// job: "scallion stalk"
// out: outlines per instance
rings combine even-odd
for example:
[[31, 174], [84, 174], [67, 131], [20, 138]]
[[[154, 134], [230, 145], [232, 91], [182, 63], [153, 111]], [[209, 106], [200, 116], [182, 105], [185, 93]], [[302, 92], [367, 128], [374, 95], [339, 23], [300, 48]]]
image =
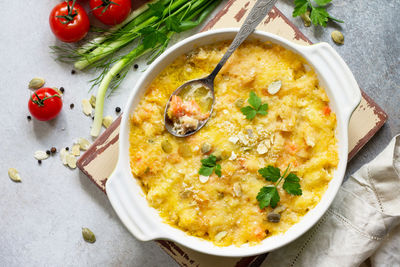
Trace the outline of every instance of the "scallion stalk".
[[[187, 4], [181, 5], [181, 8], [177, 8], [175, 13], [171, 13], [171, 10], [167, 10], [167, 12], [163, 12], [163, 16], [158, 23], [153, 26], [158, 27], [163, 24], [159, 29], [160, 33], [165, 34], [167, 39], [162, 43], [157, 44], [155, 47], [147, 47], [143, 44], [140, 44], [130, 52], [115, 63], [106, 73], [101, 75], [101, 82], [100, 82], [96, 98], [96, 106], [94, 120], [91, 131], [91, 136], [98, 136], [100, 132], [102, 123], [104, 104], [106, 93], [111, 83], [116, 76], [121, 73], [133, 64], [134, 61], [141, 56], [150, 52], [154, 53], [153, 59], [165, 50], [172, 35], [176, 32], [186, 31], [195, 27], [202, 23], [206, 18], [222, 0], [212, 1], [214, 0], [199, 0], [195, 1], [183, 1]], [[166, 14], [179, 18], [180, 23], [179, 30], [172, 31], [165, 26]], [[179, 0], [175, 3], [182, 3], [183, 0]], [[141, 27], [142, 30], [145, 27]]]

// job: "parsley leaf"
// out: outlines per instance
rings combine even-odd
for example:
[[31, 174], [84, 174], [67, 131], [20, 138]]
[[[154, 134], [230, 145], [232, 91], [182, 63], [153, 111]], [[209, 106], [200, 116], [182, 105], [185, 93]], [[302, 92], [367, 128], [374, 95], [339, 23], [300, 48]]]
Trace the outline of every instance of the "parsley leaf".
[[250, 93], [250, 98], [249, 96], [248, 103], [252, 106], [253, 106], [254, 109], [258, 110], [261, 105], [261, 100], [252, 90]]
[[210, 156], [201, 160], [202, 165], [200, 169], [199, 170], [199, 174], [205, 176], [210, 176], [214, 171], [217, 176], [221, 177], [222, 173], [221, 172], [221, 165], [219, 164], [217, 164], [217, 160], [216, 156], [212, 155], [210, 155]]
[[263, 115], [267, 115], [268, 105], [267, 103], [262, 104], [261, 99], [260, 97], [259, 97], [252, 91], [249, 96], [248, 102], [251, 106], [247, 106], [240, 109], [242, 113], [242, 114], [246, 116], [246, 119], [252, 120], [258, 114]]
[[292, 14], [293, 17], [296, 17], [302, 14], [306, 13], [307, 10], [309, 5], [307, 0], [295, 0], [294, 3], [295, 5], [294, 10]]
[[283, 179], [284, 181], [282, 188], [288, 193], [292, 195], [302, 195], [302, 191], [300, 185], [300, 178], [292, 172], [286, 175], [288, 171], [290, 166], [287, 167], [282, 175], [279, 168], [269, 165], [268, 167], [262, 168], [258, 170], [259, 174], [267, 180], [276, 183], [272, 186], [265, 186], [261, 188], [256, 198], [259, 203], [260, 209], [270, 206], [273, 208], [275, 208], [280, 200], [279, 192], [278, 192], [277, 188]]
[[262, 187], [256, 198], [258, 200], [260, 209], [270, 206], [273, 208], [275, 208], [280, 200], [280, 197], [276, 187], [274, 186], [266, 186]]
[[298, 176], [292, 173], [289, 173], [285, 179], [283, 186], [283, 189], [288, 193], [294, 195], [302, 195], [302, 191], [300, 187], [300, 180]]
[[143, 46], [146, 48], [151, 48], [155, 47], [158, 43], [164, 43], [168, 38], [164, 33], [160, 31], [155, 29], [152, 27], [148, 26], [140, 30], [139, 33], [143, 34]]
[[332, 0], [314, 0], [316, 4], [320, 6], [324, 6], [330, 3]]
[[317, 6], [313, 6], [311, 3], [311, 0], [294, 0], [295, 7], [291, 16], [296, 17], [306, 13], [309, 9], [310, 11], [310, 18], [312, 23], [317, 26], [320, 25], [324, 27], [326, 27], [328, 20], [330, 19], [337, 22], [343, 23], [343, 21], [335, 18], [329, 15], [330, 14], [326, 11], [325, 6], [331, 2], [333, 0], [314, 0]]
[[199, 171], [199, 174], [205, 176], [209, 176], [213, 173], [214, 167], [210, 167], [202, 166]]
[[153, 16], [155, 16], [159, 18], [161, 18], [163, 14], [164, 8], [163, 3], [162, 5], [161, 1], [159, 1], [153, 4], [148, 4], [149, 11], [150, 10], [151, 10], [153, 14]]
[[311, 20], [314, 25], [320, 25], [324, 27], [326, 27], [328, 20], [329, 15], [327, 11], [326, 11], [324, 7], [314, 7], [311, 12], [310, 17]]
[[247, 117], [245, 118], [251, 120], [256, 116], [257, 112], [255, 109], [250, 106], [246, 106], [246, 107], [241, 108], [241, 112]]
[[221, 177], [222, 173], [221, 172], [221, 165], [220, 164], [216, 164], [215, 170], [215, 174], [216, 173], [218, 177]]
[[276, 167], [269, 165], [268, 167], [262, 168], [257, 171], [261, 174], [262, 178], [263, 177], [268, 181], [276, 182], [281, 176], [280, 171], [280, 169]]
[[179, 33], [181, 31], [180, 27], [180, 23], [178, 19], [175, 17], [168, 17], [165, 22], [166, 24], [166, 26], [169, 31], [173, 31]]

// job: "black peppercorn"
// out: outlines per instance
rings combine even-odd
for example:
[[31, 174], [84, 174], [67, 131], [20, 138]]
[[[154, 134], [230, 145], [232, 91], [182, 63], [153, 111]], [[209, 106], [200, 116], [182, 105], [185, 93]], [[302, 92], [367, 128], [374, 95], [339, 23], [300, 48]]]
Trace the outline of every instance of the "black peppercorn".
[[31, 116], [28, 115], [27, 118], [28, 122], [29, 121], [31, 120]]
[[134, 69], [138, 69], [139, 65], [138, 67], [138, 64], [134, 64]]
[[73, 109], [74, 108], [74, 104], [72, 102], [70, 105], [70, 109]]
[[38, 164], [41, 164], [42, 162], [42, 160], [38, 160]]
[[116, 107], [115, 110], [117, 113], [121, 112], [121, 108], [120, 107]]
[[72, 71], [71, 69], [71, 73], [72, 75], [76, 73], [77, 72], [73, 69]]
[[65, 150], [68, 151], [69, 151], [69, 147], [66, 147]]
[[46, 154], [49, 155], [51, 154], [50, 150], [46, 150]]
[[61, 93], [64, 93], [65, 90], [64, 87], [60, 87], [60, 89], [59, 89]]

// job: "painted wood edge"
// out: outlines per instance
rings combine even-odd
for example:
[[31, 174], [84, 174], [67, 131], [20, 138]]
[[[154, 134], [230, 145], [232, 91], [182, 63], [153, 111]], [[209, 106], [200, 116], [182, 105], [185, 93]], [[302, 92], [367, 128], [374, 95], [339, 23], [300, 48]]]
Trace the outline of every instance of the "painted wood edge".
[[359, 140], [355, 146], [349, 153], [348, 157], [348, 161], [350, 161], [366, 144], [378, 131], [385, 123], [387, 121], [388, 117], [387, 113], [374, 101], [363, 91], [361, 90], [362, 97], [363, 97], [373, 110], [374, 114], [379, 118], [379, 120], [376, 124], [364, 137]]

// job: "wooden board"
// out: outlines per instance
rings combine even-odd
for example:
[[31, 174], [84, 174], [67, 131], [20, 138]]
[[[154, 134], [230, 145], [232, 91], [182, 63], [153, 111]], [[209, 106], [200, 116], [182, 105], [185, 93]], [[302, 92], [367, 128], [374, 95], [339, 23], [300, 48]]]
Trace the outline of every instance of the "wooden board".
[[[80, 170], [84, 173], [105, 193], [105, 183], [115, 167], [118, 159], [118, 145], [119, 125], [122, 117], [118, 117], [113, 123], [93, 144], [87, 152], [81, 156], [77, 164]], [[372, 99], [362, 92], [362, 100], [359, 106], [353, 114], [350, 121], [349, 130], [349, 160], [358, 152], [383, 125], [387, 119], [387, 115]], [[171, 256], [182, 266], [259, 266], [265, 258], [266, 254], [257, 256], [240, 258], [225, 258], [207, 255], [202, 254], [176, 244], [170, 241], [157, 241], [164, 250]], [[204, 28], [203, 31], [211, 29], [230, 27], [240, 27], [245, 17], [256, 1], [254, 0], [245, 1], [239, 0], [230, 0], [226, 5]], [[270, 32], [281, 36], [298, 44], [307, 45], [312, 43], [275, 7], [257, 29]]]

